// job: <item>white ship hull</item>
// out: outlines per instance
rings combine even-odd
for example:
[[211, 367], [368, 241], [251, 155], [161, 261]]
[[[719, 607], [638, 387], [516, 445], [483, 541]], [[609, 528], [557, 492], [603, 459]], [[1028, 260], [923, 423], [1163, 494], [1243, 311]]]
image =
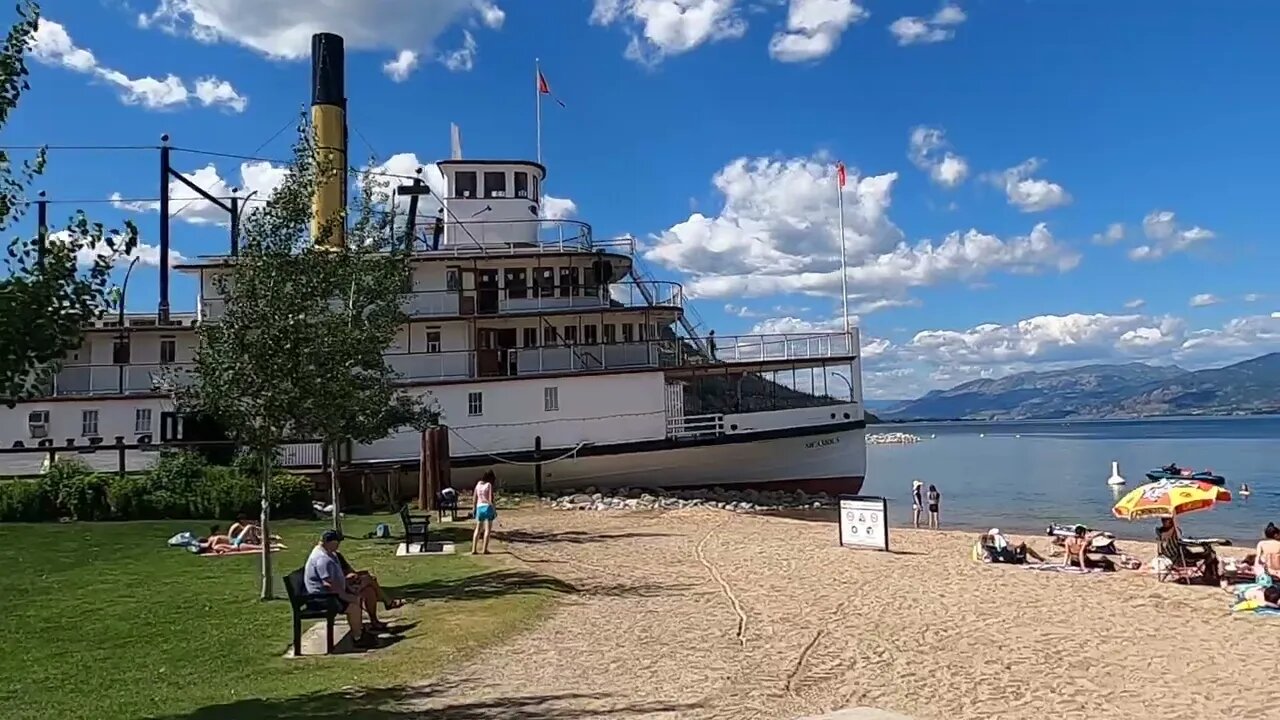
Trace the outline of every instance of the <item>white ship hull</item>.
[[[577, 489], [593, 486], [599, 488], [634, 487], [728, 487], [746, 485], [832, 493], [859, 493], [866, 473], [865, 429], [848, 429], [778, 438], [700, 445], [670, 449], [571, 457], [543, 466], [543, 491]], [[453, 484], [458, 487], [470, 487], [486, 469], [497, 473], [501, 488], [528, 490], [534, 487], [534, 468], [529, 465], [496, 462], [490, 465], [456, 464], [451, 472]]]

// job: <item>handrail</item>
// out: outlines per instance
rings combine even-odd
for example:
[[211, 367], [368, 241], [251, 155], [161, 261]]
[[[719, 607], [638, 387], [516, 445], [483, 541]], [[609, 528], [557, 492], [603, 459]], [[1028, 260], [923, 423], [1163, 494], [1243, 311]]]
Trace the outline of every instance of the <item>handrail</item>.
[[691, 436], [712, 434], [717, 435], [724, 435], [724, 414], [705, 414], [703, 415], [680, 416], [668, 417], [667, 422], [667, 434], [671, 437]]

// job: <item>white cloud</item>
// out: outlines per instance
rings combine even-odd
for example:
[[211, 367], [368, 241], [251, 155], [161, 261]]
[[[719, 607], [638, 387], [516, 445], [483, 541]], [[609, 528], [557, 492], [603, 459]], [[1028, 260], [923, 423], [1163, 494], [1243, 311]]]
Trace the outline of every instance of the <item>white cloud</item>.
[[601, 26], [622, 25], [626, 27], [631, 38], [624, 53], [628, 59], [648, 65], [660, 63], [665, 57], [686, 53], [706, 43], [743, 37], [747, 23], [740, 17], [737, 7], [737, 0], [595, 0], [589, 22]]
[[1191, 368], [1228, 364], [1280, 349], [1280, 313], [1235, 318], [1215, 328], [1191, 329], [1184, 319], [1171, 316], [1084, 314], [1034, 316], [1011, 324], [982, 324], [963, 330], [927, 330], [916, 333], [908, 342], [877, 349], [875, 356], [865, 352], [864, 380], [869, 394], [884, 397], [915, 397], [931, 389], [950, 386], [981, 377], [998, 377], [1021, 371], [1054, 369], [1087, 362], [1173, 362]]
[[1177, 222], [1175, 214], [1171, 211], [1160, 210], [1149, 213], [1143, 220], [1143, 233], [1148, 242], [1133, 248], [1129, 252], [1130, 259], [1137, 261], [1146, 261], [1157, 260], [1174, 253], [1183, 252], [1200, 243], [1217, 237], [1213, 231], [1197, 226], [1183, 230]]
[[36, 60], [47, 65], [58, 66], [77, 73], [88, 75], [115, 88], [122, 102], [151, 109], [169, 109], [187, 106], [193, 98], [202, 105], [208, 107], [223, 107], [238, 113], [245, 110], [248, 100], [237, 92], [230, 83], [212, 76], [198, 79], [192, 90], [178, 77], [169, 73], [163, 80], [148, 76], [133, 78], [115, 69], [102, 65], [92, 52], [76, 45], [63, 25], [42, 17], [31, 41], [31, 53]]
[[[172, 178], [169, 185], [171, 218], [195, 224], [229, 225], [230, 219], [226, 211], [200, 196], [178, 180]], [[267, 162], [250, 161], [242, 163], [239, 168], [240, 179], [238, 196], [243, 199], [253, 194], [253, 200], [244, 205], [246, 214], [251, 213], [266, 200], [287, 175], [287, 168]], [[224, 200], [232, 196], [232, 185], [220, 175], [216, 166], [211, 163], [190, 173], [181, 173], [184, 177], [213, 196]], [[124, 200], [119, 193], [112, 193], [111, 199], [117, 208], [135, 212], [159, 212], [159, 203], [154, 201], [132, 202]]]
[[453, 72], [466, 72], [473, 69], [478, 51], [478, 45], [470, 31], [463, 31], [463, 43], [461, 47], [444, 53], [439, 58], [440, 62], [448, 69]]
[[[723, 207], [715, 217], [696, 213], [650, 239], [643, 257], [693, 277], [685, 284], [690, 296], [737, 298], [789, 293], [840, 297], [838, 214], [834, 163], [824, 156], [783, 159], [739, 157], [714, 175], [713, 184], [724, 197]], [[858, 291], [850, 300], [870, 308], [888, 301], [899, 304], [910, 301], [905, 294], [910, 288], [954, 281], [975, 281], [999, 271], [1030, 273], [1049, 270], [1067, 271], [1079, 264], [1079, 254], [1057, 242], [1045, 224], [1036, 225], [1028, 235], [1003, 239], [974, 230], [952, 232], [940, 242], [923, 240], [911, 245], [887, 215], [896, 173], [864, 177], [851, 167], [844, 192], [848, 286]]]
[[1140, 297], [1135, 299], [1131, 300], [1124, 303], [1124, 307], [1127, 309], [1138, 309], [1143, 307], [1146, 305], [1146, 301]]
[[[493, 30], [500, 29], [505, 21], [505, 12], [491, 0], [365, 0], [358, 2], [340, 2], [332, 0], [158, 0], [155, 10], [138, 16], [140, 26], [158, 28], [175, 34], [182, 33], [206, 43], [224, 41], [242, 45], [274, 59], [299, 60], [309, 56], [311, 37], [316, 32], [333, 32], [343, 36], [347, 47], [358, 50], [391, 50], [399, 54], [387, 65], [394, 65], [405, 58], [404, 52], [434, 51], [439, 37], [457, 23], [469, 21]], [[442, 62], [447, 62], [453, 53], [438, 55]], [[405, 77], [414, 68], [407, 67]], [[474, 59], [474, 47], [469, 56]]]
[[1192, 307], [1204, 307], [1214, 305], [1223, 302], [1222, 298], [1210, 293], [1202, 293], [1194, 295], [1190, 299], [1188, 304]]
[[401, 50], [396, 57], [383, 64], [382, 68], [385, 74], [395, 82], [404, 82], [410, 75], [419, 66], [419, 53], [411, 50]]
[[942, 129], [923, 126], [918, 126], [912, 130], [909, 139], [908, 157], [916, 167], [926, 171], [933, 182], [947, 188], [954, 188], [963, 182], [968, 176], [969, 168], [967, 161], [962, 157], [953, 153]]
[[1030, 177], [1034, 172], [1042, 166], [1044, 161], [1037, 158], [1032, 158], [1020, 164], [1000, 172], [987, 174], [985, 179], [1004, 190], [1009, 204], [1018, 208], [1023, 212], [1039, 212], [1070, 204], [1073, 198], [1061, 185], [1045, 180]]
[[1257, 293], [1247, 293], [1241, 298], [1246, 302], [1256, 302], [1262, 300], [1265, 296], [1261, 294]]
[[1124, 224], [1120, 223], [1113, 223], [1108, 226], [1104, 232], [1095, 234], [1091, 237], [1094, 244], [1107, 246], [1116, 244], [1124, 239], [1126, 231]]
[[801, 62], [815, 60], [825, 57], [835, 50], [843, 33], [852, 25], [869, 17], [868, 11], [853, 0], [790, 0], [785, 30], [774, 34], [769, 44], [770, 57], [781, 62]]
[[576, 204], [570, 199], [556, 197], [544, 194], [542, 198], [540, 210], [541, 217], [547, 220], [556, 220], [569, 219], [575, 216], [578, 210]]
[[[98, 257], [112, 257], [113, 267], [127, 266], [133, 258], [137, 258], [139, 266], [158, 267], [160, 263], [160, 254], [159, 247], [138, 241], [130, 253], [122, 254], [104, 241], [91, 248], [82, 246], [76, 253], [77, 266], [85, 269], [92, 267]], [[71, 238], [71, 234], [65, 230], [49, 233], [49, 241], [55, 243], [67, 243]], [[169, 255], [171, 266], [185, 260], [181, 254], [171, 249]]]
[[927, 18], [912, 16], [899, 17], [888, 27], [900, 46], [936, 43], [952, 39], [955, 35], [955, 27], [964, 22], [968, 18], [961, 8], [955, 5], [947, 4], [931, 17]]

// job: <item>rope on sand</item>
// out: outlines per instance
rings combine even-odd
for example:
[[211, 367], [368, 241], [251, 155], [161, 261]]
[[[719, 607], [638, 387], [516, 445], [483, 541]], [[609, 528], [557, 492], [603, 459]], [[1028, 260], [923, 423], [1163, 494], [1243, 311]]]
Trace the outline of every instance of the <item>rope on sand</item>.
[[740, 601], [714, 565], [707, 560], [704, 553], [704, 547], [714, 533], [727, 520], [723, 520], [708, 531], [695, 548], [695, 555], [698, 560], [707, 570], [711, 576], [720, 586], [723, 593], [729, 600], [738, 618], [736, 638], [744, 648], [746, 643], [746, 629], [747, 617], [741, 606]]
[[[799, 698], [795, 685], [798, 679], [802, 674], [811, 652], [827, 632], [827, 627], [824, 626], [816, 631], [814, 635], [798, 656], [788, 677], [785, 684], [787, 693], [794, 698]], [[835, 622], [842, 613], [849, 600], [847, 598], [839, 602], [833, 610], [830, 622]]]

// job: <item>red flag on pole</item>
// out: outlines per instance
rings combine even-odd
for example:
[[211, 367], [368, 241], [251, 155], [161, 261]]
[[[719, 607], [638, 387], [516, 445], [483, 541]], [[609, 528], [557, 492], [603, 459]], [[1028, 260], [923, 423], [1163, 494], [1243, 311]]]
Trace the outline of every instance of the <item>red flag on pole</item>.
[[838, 184], [840, 188], [845, 187], [847, 178], [845, 165], [842, 161], [837, 164], [837, 172]]
[[564, 103], [557, 97], [552, 94], [548, 82], [539, 69], [537, 76], [538, 90], [539, 94], [551, 96], [553, 100], [562, 107], [566, 107]]

